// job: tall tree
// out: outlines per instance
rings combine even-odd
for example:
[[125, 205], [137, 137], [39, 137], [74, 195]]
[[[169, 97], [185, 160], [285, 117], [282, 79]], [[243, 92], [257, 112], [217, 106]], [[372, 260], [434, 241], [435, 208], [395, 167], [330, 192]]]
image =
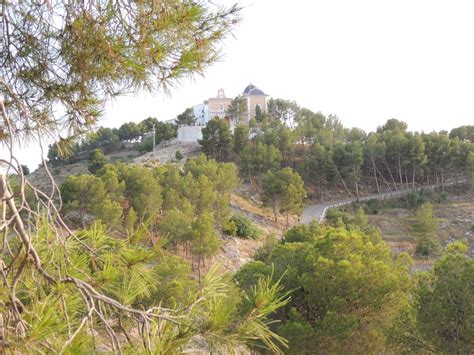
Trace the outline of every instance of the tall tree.
[[231, 158], [232, 152], [232, 137], [228, 123], [224, 120], [218, 118], [214, 118], [207, 123], [206, 127], [202, 129], [203, 138], [198, 142], [203, 148], [203, 152], [208, 156], [216, 159], [220, 161], [227, 161]]
[[247, 99], [241, 96], [236, 96], [231, 102], [226, 112], [227, 115], [234, 121], [236, 125], [243, 124], [248, 124], [247, 118], [248, 110], [247, 103]]
[[281, 99], [270, 99], [268, 103], [268, 113], [270, 118], [275, 120], [279, 120], [284, 123], [289, 127], [294, 128], [296, 127], [296, 117], [299, 107], [294, 101], [290, 101]]
[[287, 220], [290, 213], [300, 213], [303, 208], [303, 201], [306, 196], [303, 182], [300, 176], [290, 168], [285, 168], [275, 172], [269, 171], [262, 176], [262, 200], [264, 205], [272, 207], [274, 215], [275, 223], [278, 219], [278, 212], [287, 213]]
[[249, 140], [249, 127], [246, 125], [239, 125], [235, 127], [233, 135], [233, 144], [234, 156], [238, 158], [239, 155], [243, 150], [247, 144]]

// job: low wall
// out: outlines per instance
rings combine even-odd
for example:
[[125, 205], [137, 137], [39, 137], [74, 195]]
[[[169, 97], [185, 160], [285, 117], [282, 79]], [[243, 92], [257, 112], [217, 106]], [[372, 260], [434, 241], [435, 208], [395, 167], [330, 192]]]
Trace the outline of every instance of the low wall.
[[201, 139], [202, 139], [202, 130], [203, 126], [179, 126], [177, 134], [178, 134], [177, 138], [180, 143], [195, 142], [196, 142]]

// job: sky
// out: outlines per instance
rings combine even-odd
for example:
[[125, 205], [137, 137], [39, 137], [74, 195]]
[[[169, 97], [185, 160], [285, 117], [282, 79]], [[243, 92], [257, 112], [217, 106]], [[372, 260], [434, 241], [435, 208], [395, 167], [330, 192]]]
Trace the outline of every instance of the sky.
[[[171, 119], [189, 107], [217, 95], [218, 88], [224, 88], [227, 97], [237, 96], [251, 82], [272, 97], [294, 100], [301, 106], [324, 113], [337, 115], [346, 127], [359, 127], [369, 131], [374, 130], [388, 119], [396, 118], [407, 122], [409, 130], [425, 131], [448, 130], [461, 125], [474, 124], [474, 22], [471, 17], [474, 12], [474, 1], [402, 0], [393, 1], [381, 0], [243, 0], [242, 21], [229, 39], [222, 45], [222, 60], [210, 68], [204, 76], [182, 81], [170, 94], [140, 94], [120, 98], [107, 104], [101, 126], [116, 127], [127, 121], [140, 121], [150, 116], [163, 120]], [[35, 168], [39, 158], [35, 147], [23, 151], [23, 160]], [[233, 2], [214, 0], [218, 4]]]

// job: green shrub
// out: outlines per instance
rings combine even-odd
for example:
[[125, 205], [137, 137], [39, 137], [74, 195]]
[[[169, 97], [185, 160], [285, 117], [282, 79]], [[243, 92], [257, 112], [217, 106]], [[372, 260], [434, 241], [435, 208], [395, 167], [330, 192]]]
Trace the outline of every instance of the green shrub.
[[376, 199], [372, 199], [367, 201], [365, 210], [367, 214], [372, 215], [376, 215], [381, 211], [382, 207], [382, 205], [380, 201]]
[[416, 246], [415, 253], [418, 256], [428, 257], [432, 255], [436, 255], [439, 252], [440, 248], [438, 241], [431, 239], [426, 239], [424, 238], [419, 241]]
[[177, 161], [181, 161], [184, 157], [182, 153], [181, 153], [178, 149], [175, 154], [175, 157]]
[[230, 222], [234, 223], [236, 227], [235, 235], [242, 238], [249, 239], [258, 239], [262, 231], [253, 223], [246, 217], [240, 214], [231, 216]]
[[410, 209], [415, 209], [419, 207], [421, 205], [426, 202], [426, 198], [424, 193], [423, 192], [423, 191], [413, 191], [409, 192], [406, 198], [407, 203], [407, 207]]
[[438, 203], [446, 203], [448, 200], [448, 193], [444, 191], [445, 192], [441, 192], [436, 198], [435, 201]]
[[149, 152], [151, 152], [153, 149], [153, 142], [152, 138], [148, 138], [137, 144], [137, 150], [142, 154]]
[[232, 236], [236, 236], [237, 232], [237, 226], [235, 222], [231, 219], [224, 223], [223, 230], [223, 232], [227, 235]]
[[335, 208], [331, 208], [327, 210], [325, 218], [332, 226], [339, 224], [337, 223], [349, 224], [351, 220], [351, 218], [349, 214], [340, 210], [341, 209]]

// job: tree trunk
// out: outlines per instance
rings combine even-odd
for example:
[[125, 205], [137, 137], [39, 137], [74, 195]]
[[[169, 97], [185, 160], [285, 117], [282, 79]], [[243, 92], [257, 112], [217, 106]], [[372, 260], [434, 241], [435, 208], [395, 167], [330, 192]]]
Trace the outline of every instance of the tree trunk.
[[385, 178], [378, 168], [376, 168], [378, 173], [387, 186], [390, 192], [392, 192], [392, 189], [389, 183]]
[[405, 177], [406, 188], [407, 190], [409, 189], [408, 174], [407, 168], [405, 165], [405, 175], [404, 173]]
[[371, 158], [373, 169], [374, 176], [377, 190], [377, 193], [380, 194], [380, 187], [378, 181], [376, 169], [373, 153], [371, 153]]
[[359, 195], [358, 180], [356, 168], [353, 166], [352, 168], [355, 182], [356, 194], [357, 201], [359, 201], [360, 197]]
[[400, 183], [400, 187], [403, 188], [403, 181], [402, 174], [401, 161], [400, 154], [398, 154], [398, 167]]
[[442, 168], [441, 171], [441, 186], [443, 193], [444, 191], [444, 168]]
[[352, 195], [351, 191], [348, 189], [346, 184], [335, 164], [333, 162], [333, 166], [337, 173], [337, 174], [341, 180], [342, 183], [345, 189], [349, 195], [350, 196]]
[[415, 188], [416, 171], [416, 163], [414, 163], [413, 172], [412, 187]]
[[390, 175], [391, 179], [394, 184], [395, 188], [396, 191], [397, 189], [397, 185], [394, 179], [394, 177], [389, 166], [387, 161], [386, 160], [385, 158], [384, 161], [384, 162], [387, 169]]

